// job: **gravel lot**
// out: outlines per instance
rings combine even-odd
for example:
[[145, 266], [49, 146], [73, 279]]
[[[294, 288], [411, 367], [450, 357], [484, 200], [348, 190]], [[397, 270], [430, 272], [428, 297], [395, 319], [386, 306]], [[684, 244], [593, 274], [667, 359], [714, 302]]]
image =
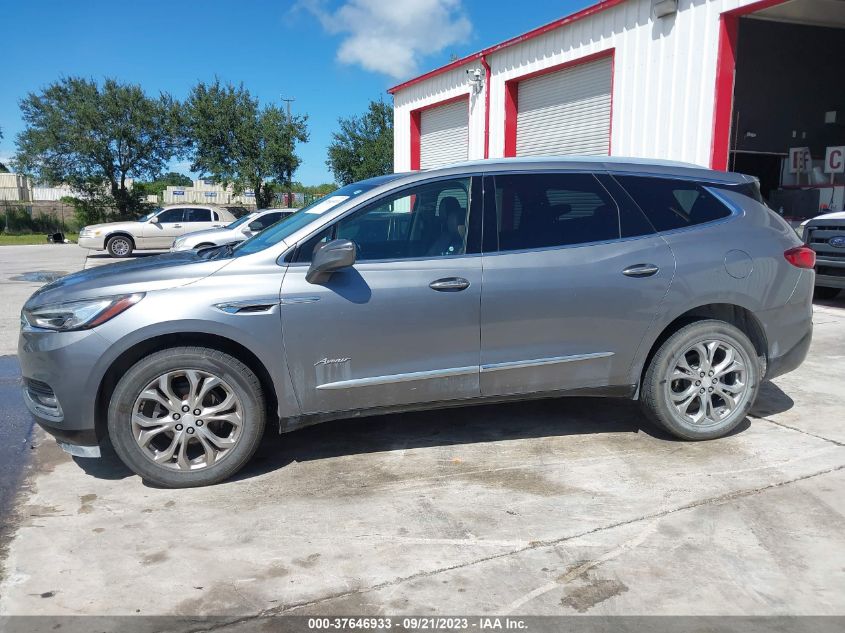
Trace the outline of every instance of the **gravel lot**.
[[[114, 459], [72, 460], [38, 430], [32, 438], [34, 462], [19, 486], [15, 509], [6, 512], [9, 539], [3, 557], [0, 614], [208, 614], [247, 619], [262, 614], [603, 614], [770, 615], [845, 614], [845, 427], [841, 401], [845, 378], [845, 298], [816, 307], [814, 344], [803, 367], [764, 387], [752, 417], [729, 437], [706, 443], [679, 443], [643, 422], [634, 403], [576, 398], [380, 417], [325, 424], [281, 437], [269, 433], [256, 460], [235, 480], [212, 488], [171, 491], [147, 487]], [[0, 354], [8, 367], [14, 364], [19, 308], [39, 283], [11, 280], [24, 272], [76, 270], [86, 265], [84, 250], [69, 246], [0, 247]], [[0, 389], [3, 419], [24, 419], [16, 389]], [[22, 421], [5, 429], [0, 438], [21, 442], [26, 432]]]

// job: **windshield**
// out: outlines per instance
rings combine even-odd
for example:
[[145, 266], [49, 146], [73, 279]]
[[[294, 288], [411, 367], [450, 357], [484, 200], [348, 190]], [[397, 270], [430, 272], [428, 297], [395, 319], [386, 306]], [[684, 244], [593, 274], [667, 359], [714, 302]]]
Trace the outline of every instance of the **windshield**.
[[137, 220], [140, 222], [144, 222], [148, 221], [162, 211], [162, 207], [157, 207], [150, 212], [144, 215]]
[[245, 223], [252, 218], [256, 214], [248, 214], [240, 218], [229, 224], [226, 228], [236, 228], [240, 226]]
[[399, 176], [391, 174], [362, 181], [345, 186], [316, 201], [283, 219], [261, 232], [234, 247], [233, 252], [234, 256], [240, 256], [252, 254], [282, 241], [290, 235], [309, 224], [323, 214], [329, 211], [348, 199], [356, 197]]

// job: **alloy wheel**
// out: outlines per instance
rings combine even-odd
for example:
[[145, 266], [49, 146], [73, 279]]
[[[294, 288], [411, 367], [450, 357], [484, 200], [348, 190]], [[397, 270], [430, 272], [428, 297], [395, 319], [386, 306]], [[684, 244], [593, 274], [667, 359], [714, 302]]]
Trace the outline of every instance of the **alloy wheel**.
[[676, 356], [670, 367], [666, 380], [669, 402], [677, 413], [686, 423], [701, 427], [719, 424], [730, 415], [744, 402], [748, 392], [747, 369], [741, 353], [733, 344], [716, 338], [695, 343]]
[[226, 457], [239, 441], [243, 426], [243, 405], [231, 386], [220, 377], [206, 371], [187, 369], [170, 371], [153, 380], [141, 392], [133, 405], [131, 423], [133, 437], [146, 457], [159, 465], [173, 470], [188, 471], [210, 467]]

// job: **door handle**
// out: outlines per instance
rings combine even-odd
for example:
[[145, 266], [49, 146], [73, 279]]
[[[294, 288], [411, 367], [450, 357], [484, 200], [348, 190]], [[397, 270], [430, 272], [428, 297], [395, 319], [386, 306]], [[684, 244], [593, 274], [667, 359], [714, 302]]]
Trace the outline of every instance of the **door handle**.
[[449, 277], [436, 280], [430, 283], [429, 287], [434, 290], [444, 292], [455, 292], [463, 290], [470, 286], [470, 282], [464, 278], [456, 277]]
[[659, 271], [659, 267], [652, 264], [638, 264], [629, 267], [623, 270], [621, 274], [631, 277], [646, 277], [654, 275]]
[[176, 228], [182, 228], [182, 225], [180, 224], [174, 224], [173, 227]]

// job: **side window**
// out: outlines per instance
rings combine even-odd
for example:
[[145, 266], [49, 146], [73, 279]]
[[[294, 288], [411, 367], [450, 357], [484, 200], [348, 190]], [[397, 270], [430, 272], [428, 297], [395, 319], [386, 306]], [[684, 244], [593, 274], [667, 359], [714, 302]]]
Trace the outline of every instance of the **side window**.
[[635, 176], [616, 176], [617, 181], [623, 186], [639, 206], [657, 231], [666, 231], [715, 221], [730, 216], [730, 210], [700, 184], [694, 182], [676, 179]]
[[505, 251], [561, 246], [616, 239], [620, 238], [619, 213], [615, 202], [592, 174], [547, 173], [543, 174], [512, 174], [496, 176], [494, 189], [498, 235], [498, 250]]
[[321, 243], [336, 239], [350, 239], [357, 245], [357, 261], [449, 256], [465, 254], [470, 202], [470, 177], [425, 183], [413, 186], [382, 198], [347, 216], [308, 240], [299, 247], [295, 262], [309, 262], [314, 251]]
[[249, 229], [255, 232], [263, 230], [276, 222], [280, 219], [282, 214], [280, 213], [268, 213], [263, 215], [250, 223], [249, 224]]
[[649, 235], [653, 235], [655, 231], [639, 207], [625, 190], [608, 174], [596, 174], [598, 180], [612, 196], [619, 207], [621, 236], [627, 238]]
[[183, 214], [185, 210], [181, 208], [172, 208], [165, 211], [158, 215], [158, 219], [160, 223], [177, 223], [183, 221]]
[[185, 210], [185, 215], [184, 222], [211, 222], [211, 209], [193, 208], [189, 208]]

